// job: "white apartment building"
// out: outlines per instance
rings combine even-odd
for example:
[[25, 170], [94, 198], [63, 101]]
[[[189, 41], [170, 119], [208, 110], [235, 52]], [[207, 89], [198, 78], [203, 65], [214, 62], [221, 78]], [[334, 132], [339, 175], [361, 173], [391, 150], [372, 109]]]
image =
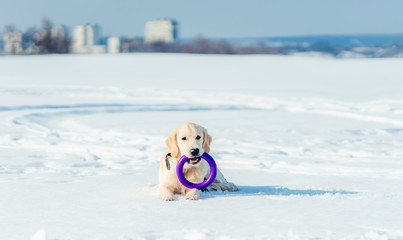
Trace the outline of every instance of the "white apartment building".
[[7, 54], [19, 54], [23, 53], [22, 42], [22, 33], [17, 31], [13, 32], [9, 32], [4, 34], [3, 39], [4, 52]]
[[120, 38], [116, 37], [109, 37], [107, 41], [107, 52], [111, 54], [121, 53], [120, 52]]
[[99, 44], [99, 40], [101, 36], [101, 30], [99, 26], [95, 24], [86, 24], [88, 25], [84, 25], [76, 26], [74, 30], [73, 41], [71, 52], [76, 53], [105, 53], [105, 46], [101, 45], [97, 45]]
[[66, 27], [62, 25], [55, 25], [51, 28], [50, 32], [51, 38], [55, 39], [53, 38], [63, 39], [65, 38], [68, 31]]
[[175, 20], [171, 19], [163, 19], [159, 20], [155, 20], [146, 22], [145, 27], [145, 43], [162, 42], [173, 42], [177, 40], [178, 34], [178, 24]]

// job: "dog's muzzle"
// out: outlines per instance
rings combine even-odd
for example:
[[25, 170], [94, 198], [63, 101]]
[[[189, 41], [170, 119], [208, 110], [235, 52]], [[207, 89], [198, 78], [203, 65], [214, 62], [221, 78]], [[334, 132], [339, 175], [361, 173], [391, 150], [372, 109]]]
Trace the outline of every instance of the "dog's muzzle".
[[194, 165], [200, 162], [201, 160], [201, 158], [199, 157], [195, 157], [193, 158], [189, 158], [187, 161], [187, 163]]

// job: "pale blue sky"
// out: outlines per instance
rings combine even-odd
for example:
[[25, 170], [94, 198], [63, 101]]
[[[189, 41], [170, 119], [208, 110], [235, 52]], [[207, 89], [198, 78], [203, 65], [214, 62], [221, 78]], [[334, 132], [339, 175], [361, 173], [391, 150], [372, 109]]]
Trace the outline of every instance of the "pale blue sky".
[[47, 17], [57, 23], [63, 23], [70, 27], [90, 22], [100, 24], [105, 35], [143, 36], [145, 22], [152, 19], [168, 17], [178, 20], [180, 24], [180, 37], [194, 37], [199, 34], [208, 37], [263, 37], [323, 34], [403, 33], [403, 0], [257, 0], [206, 0], [200, 1], [188, 0], [87, 0], [14, 0], [0, 2], [0, 28], [2, 32], [6, 24], [15, 24], [19, 30], [24, 30], [33, 25], [39, 26], [42, 18]]

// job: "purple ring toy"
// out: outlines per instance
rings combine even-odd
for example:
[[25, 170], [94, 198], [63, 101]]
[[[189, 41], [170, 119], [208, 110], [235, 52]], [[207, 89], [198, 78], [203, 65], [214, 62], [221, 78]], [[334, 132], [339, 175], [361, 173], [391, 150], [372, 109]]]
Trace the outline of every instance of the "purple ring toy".
[[176, 171], [178, 178], [182, 185], [183, 185], [188, 188], [196, 188], [200, 190], [205, 188], [212, 184], [216, 177], [217, 173], [217, 168], [216, 164], [214, 160], [209, 154], [205, 152], [204, 154], [199, 157], [202, 158], [207, 161], [207, 162], [210, 166], [210, 174], [209, 176], [204, 182], [200, 183], [192, 183], [187, 180], [184, 176], [183, 171], [184, 164], [190, 159], [184, 155], [182, 156], [178, 162], [176, 169]]

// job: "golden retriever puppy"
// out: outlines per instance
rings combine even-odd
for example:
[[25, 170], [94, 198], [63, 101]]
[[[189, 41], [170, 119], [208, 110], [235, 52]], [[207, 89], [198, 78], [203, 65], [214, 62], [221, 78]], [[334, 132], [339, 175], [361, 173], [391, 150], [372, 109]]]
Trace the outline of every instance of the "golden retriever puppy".
[[[186, 199], [195, 200], [199, 199], [201, 195], [200, 190], [196, 189], [190, 189], [182, 185], [179, 181], [176, 174], [176, 167], [181, 156], [185, 155], [189, 158], [188, 162], [184, 164], [184, 175], [188, 181], [196, 183], [202, 182], [210, 175], [210, 167], [208, 163], [200, 158], [200, 157], [204, 152], [209, 153], [212, 139], [205, 128], [193, 123], [185, 123], [172, 132], [166, 141], [169, 150], [162, 156], [158, 170], [159, 170], [159, 191], [160, 195], [163, 200], [170, 201], [174, 199], [174, 194], [186, 194]], [[227, 182], [222, 173], [218, 169], [215, 181], [206, 189], [212, 191], [220, 190], [225, 191], [238, 191], [237, 187], [233, 183]]]

